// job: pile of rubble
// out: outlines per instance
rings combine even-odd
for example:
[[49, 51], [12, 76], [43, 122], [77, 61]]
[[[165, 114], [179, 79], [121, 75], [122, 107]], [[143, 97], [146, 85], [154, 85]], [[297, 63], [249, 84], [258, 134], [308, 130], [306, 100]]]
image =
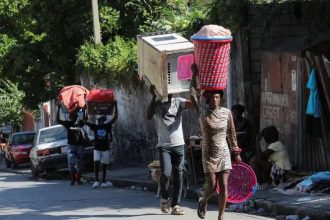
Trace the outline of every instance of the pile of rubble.
[[[231, 212], [236, 212], [252, 214], [265, 216], [269, 216], [273, 214], [268, 213], [262, 208], [257, 208], [255, 203], [254, 200], [250, 200], [240, 203], [236, 204], [232, 204], [227, 207], [226, 211]], [[305, 218], [301, 218], [297, 215], [279, 215], [274, 217], [278, 220], [308, 220], [312, 219], [308, 216], [303, 217]]]

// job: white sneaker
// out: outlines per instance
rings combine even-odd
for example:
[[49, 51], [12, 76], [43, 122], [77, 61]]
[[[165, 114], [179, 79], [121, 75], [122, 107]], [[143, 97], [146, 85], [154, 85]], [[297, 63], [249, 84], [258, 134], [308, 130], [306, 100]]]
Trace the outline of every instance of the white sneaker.
[[102, 183], [101, 186], [102, 188], [111, 187], [112, 187], [112, 183], [110, 182], [105, 182], [107, 183]]
[[96, 181], [95, 181], [93, 185], [91, 186], [94, 188], [98, 188], [100, 185], [100, 183]]

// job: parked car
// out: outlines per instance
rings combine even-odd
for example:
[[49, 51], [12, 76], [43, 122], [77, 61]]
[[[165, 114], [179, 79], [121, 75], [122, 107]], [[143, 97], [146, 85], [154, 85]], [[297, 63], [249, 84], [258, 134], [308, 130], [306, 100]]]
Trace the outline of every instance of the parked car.
[[[31, 172], [33, 177], [43, 176], [47, 176], [49, 172], [69, 167], [68, 166], [67, 161], [67, 151], [68, 147], [67, 142], [67, 132], [64, 126], [60, 125], [57, 125], [49, 127], [43, 128], [38, 131], [35, 136], [30, 154], [31, 166]], [[84, 156], [84, 164], [92, 164], [93, 158], [93, 146], [85, 147]]]
[[29, 155], [32, 145], [35, 134], [35, 132], [31, 131], [26, 131], [22, 132], [18, 132], [12, 133], [9, 137], [7, 142], [4, 148], [6, 167], [8, 168], [12, 166], [12, 168], [17, 168], [19, 164], [26, 163], [30, 161], [30, 159]]

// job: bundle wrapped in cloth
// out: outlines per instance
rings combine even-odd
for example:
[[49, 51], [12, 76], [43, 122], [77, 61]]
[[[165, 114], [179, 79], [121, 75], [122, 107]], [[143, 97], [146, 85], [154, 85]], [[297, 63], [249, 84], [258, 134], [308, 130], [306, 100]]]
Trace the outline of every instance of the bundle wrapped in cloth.
[[231, 31], [221, 26], [215, 25], [205, 25], [195, 34], [191, 38], [194, 44], [194, 55], [195, 61], [197, 65], [199, 73], [198, 78], [198, 88], [206, 90], [221, 90], [226, 88], [229, 62], [230, 43], [232, 40]]
[[78, 85], [72, 85], [68, 86], [65, 86], [65, 87], [61, 89], [57, 98], [62, 107], [63, 112], [72, 112], [78, 108], [84, 108], [86, 104], [85, 100], [88, 94], [89, 94], [89, 90], [82, 86]]
[[195, 34], [192, 36], [195, 37], [214, 38], [227, 37], [231, 37], [231, 32], [230, 30], [225, 28], [221, 26], [215, 25], [205, 25]]

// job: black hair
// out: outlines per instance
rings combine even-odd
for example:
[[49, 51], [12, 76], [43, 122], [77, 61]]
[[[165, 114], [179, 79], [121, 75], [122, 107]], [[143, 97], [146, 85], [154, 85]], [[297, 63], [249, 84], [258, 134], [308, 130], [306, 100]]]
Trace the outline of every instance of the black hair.
[[224, 94], [223, 90], [208, 90], [204, 91], [203, 95], [206, 100], [206, 103], [209, 104], [210, 100], [211, 97], [215, 94], [219, 94], [221, 98], [222, 98]]
[[269, 127], [265, 127], [261, 132], [261, 136], [264, 137], [265, 141], [269, 144], [273, 143], [279, 140], [279, 133], [276, 127], [274, 126], [267, 126]]
[[231, 109], [232, 111], [236, 110], [242, 114], [245, 110], [245, 107], [244, 106], [240, 104], [235, 104], [237, 105], [233, 105]]

